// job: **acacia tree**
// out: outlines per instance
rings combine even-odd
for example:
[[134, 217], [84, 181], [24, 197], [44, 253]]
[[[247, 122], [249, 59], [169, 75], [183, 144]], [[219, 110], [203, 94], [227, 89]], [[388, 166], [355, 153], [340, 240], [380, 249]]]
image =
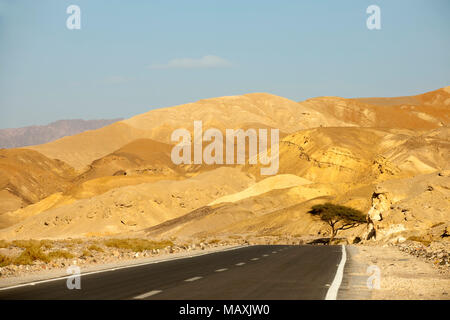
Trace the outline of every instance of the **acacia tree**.
[[335, 205], [331, 203], [327, 203], [323, 204], [315, 205], [307, 212], [315, 216], [319, 216], [321, 220], [325, 222], [330, 226], [331, 230], [331, 236], [328, 243], [330, 244], [340, 230], [346, 230], [367, 222], [366, 215], [359, 210], [344, 206], [340, 205]]

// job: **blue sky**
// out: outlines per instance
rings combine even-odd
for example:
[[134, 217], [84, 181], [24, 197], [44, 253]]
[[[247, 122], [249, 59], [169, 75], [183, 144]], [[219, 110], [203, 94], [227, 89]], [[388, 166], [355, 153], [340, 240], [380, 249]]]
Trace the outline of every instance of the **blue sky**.
[[[389, 1], [341, 0], [297, 0], [220, 0], [159, 1], [79, 0], [0, 0], [0, 128], [4, 128], [47, 123], [59, 119], [82, 118], [87, 119], [127, 117], [156, 108], [191, 102], [204, 98], [258, 92], [269, 92], [298, 101], [317, 96], [331, 95], [349, 97], [394, 96], [417, 94], [450, 85], [450, 0], [401, 0]], [[366, 9], [371, 3], [381, 7], [381, 30], [368, 30], [366, 26]], [[76, 3], [81, 9], [81, 30], [66, 29], [66, 7]]]

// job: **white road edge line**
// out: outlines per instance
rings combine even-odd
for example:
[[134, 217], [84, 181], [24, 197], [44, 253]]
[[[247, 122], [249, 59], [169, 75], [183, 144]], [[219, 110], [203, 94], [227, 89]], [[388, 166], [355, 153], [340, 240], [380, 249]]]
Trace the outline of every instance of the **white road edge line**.
[[342, 245], [342, 257], [337, 269], [336, 274], [332, 283], [328, 290], [326, 295], [325, 300], [336, 300], [339, 289], [343, 278], [343, 274], [345, 265], [347, 259], [346, 256], [346, 250], [344, 245]]
[[196, 276], [198, 277], [195, 277], [184, 280], [186, 282], [192, 282], [203, 278], [200, 276]]
[[[136, 267], [170, 261], [182, 259], [192, 258], [209, 254], [230, 251], [235, 250], [243, 248], [248, 246], [239, 246], [233, 247], [228, 249], [208, 252], [185, 256], [170, 258], [147, 262], [140, 263], [118, 267], [110, 268], [94, 271], [82, 273], [79, 275], [80, 277], [88, 275], [101, 273]], [[0, 291], [4, 291], [6, 290], [18, 288], [26, 286], [35, 285], [71, 278], [74, 276], [72, 274], [67, 276], [63, 276], [55, 278], [29, 282], [11, 286], [3, 287], [0, 288]]]
[[151, 291], [147, 293], [142, 294], [135, 297], [132, 299], [144, 299], [151, 296], [155, 295], [163, 291], [159, 290], [154, 290], [152, 291]]

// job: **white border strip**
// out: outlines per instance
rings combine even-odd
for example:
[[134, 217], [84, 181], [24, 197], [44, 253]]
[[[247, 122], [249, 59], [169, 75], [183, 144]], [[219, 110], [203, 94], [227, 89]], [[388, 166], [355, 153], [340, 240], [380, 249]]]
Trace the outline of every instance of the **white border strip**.
[[[109, 268], [96, 271], [86, 272], [76, 276], [82, 277], [88, 275], [101, 273], [136, 267], [164, 262], [183, 259], [192, 258], [205, 255], [222, 252], [228, 251], [235, 250], [246, 247], [248, 247], [243, 245], [229, 248], [223, 250], [219, 250], [207, 252], [186, 256], [176, 257], [147, 262], [139, 263], [130, 265], [114, 267]], [[71, 274], [71, 275], [54, 278], [45, 280], [33, 281], [16, 285], [5, 287], [0, 288], [0, 291], [2, 291], [28, 286], [33, 286], [38, 284], [56, 281], [75, 277]]]
[[325, 300], [336, 300], [339, 289], [343, 278], [343, 274], [346, 261], [347, 260], [346, 256], [346, 250], [344, 245], [342, 245], [342, 257], [337, 269], [336, 274], [332, 283], [326, 294]]

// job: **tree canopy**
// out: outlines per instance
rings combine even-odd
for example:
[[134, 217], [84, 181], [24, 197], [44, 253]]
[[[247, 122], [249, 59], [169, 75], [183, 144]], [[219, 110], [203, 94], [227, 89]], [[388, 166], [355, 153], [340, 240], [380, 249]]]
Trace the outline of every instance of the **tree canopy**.
[[349, 207], [340, 205], [336, 205], [331, 203], [327, 203], [323, 204], [315, 205], [307, 212], [315, 216], [319, 216], [321, 220], [327, 223], [331, 228], [331, 236], [329, 242], [330, 244], [333, 239], [340, 230], [346, 230], [367, 222], [366, 215], [362, 212], [356, 209]]

